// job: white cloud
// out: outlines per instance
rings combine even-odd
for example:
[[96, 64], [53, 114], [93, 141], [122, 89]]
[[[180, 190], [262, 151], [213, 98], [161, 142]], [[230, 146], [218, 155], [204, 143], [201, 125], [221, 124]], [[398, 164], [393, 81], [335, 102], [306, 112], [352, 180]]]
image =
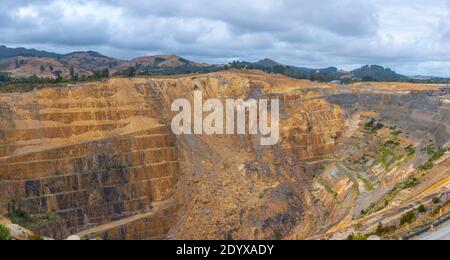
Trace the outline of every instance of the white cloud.
[[235, 58], [252, 60], [265, 57], [270, 57], [289, 64], [319, 67], [332, 65], [347, 68], [369, 63], [387, 65], [406, 74], [433, 74], [450, 76], [448, 65], [450, 61], [450, 5], [448, 0], [419, 0], [415, 1], [399, 0], [321, 0], [317, 1], [297, 0], [188, 0], [130, 0], [45, 0], [40, 1], [28, 0], [22, 1], [0, 0], [2, 4], [10, 7], [8, 12], [0, 12], [0, 43], [16, 46], [43, 47], [55, 51], [77, 50], [89, 48], [124, 58], [147, 54], [173, 53], [206, 62], [226, 62]]

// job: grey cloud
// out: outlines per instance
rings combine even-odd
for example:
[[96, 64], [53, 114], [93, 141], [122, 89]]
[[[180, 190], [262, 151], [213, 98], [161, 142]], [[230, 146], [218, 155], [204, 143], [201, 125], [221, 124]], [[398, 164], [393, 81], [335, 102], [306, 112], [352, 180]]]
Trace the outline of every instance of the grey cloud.
[[0, 0], [1, 5], [10, 7], [7, 12], [0, 12], [0, 43], [29, 46], [46, 46], [52, 51], [90, 48], [123, 58], [129, 58], [140, 55], [163, 53], [173, 53], [206, 62], [226, 62], [232, 59], [256, 59], [266, 57], [301, 66], [352, 66], [369, 63], [377, 63], [406, 71], [441, 74], [449, 72], [447, 66], [450, 60], [450, 47], [447, 43], [450, 38], [450, 5], [448, 0], [419, 0], [415, 1], [399, 0], [321, 0], [317, 1], [301, 0], [164, 0], [58, 0], [22, 1]]

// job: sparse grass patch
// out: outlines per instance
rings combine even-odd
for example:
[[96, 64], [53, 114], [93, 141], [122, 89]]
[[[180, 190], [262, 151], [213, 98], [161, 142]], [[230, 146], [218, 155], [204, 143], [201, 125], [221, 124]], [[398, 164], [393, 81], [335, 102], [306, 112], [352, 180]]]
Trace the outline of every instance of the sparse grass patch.
[[358, 173], [358, 178], [363, 182], [365, 187], [367, 191], [370, 191], [374, 189], [374, 187], [372, 183], [371, 182], [360, 175]]
[[330, 187], [321, 179], [320, 181], [319, 179], [319, 182], [325, 189], [328, 193], [330, 193], [339, 204], [342, 203], [339, 200], [339, 194]]
[[383, 145], [379, 148], [378, 149], [379, 154], [380, 152], [380, 156], [377, 161], [382, 164], [385, 168], [386, 171], [388, 171], [390, 167], [391, 163], [390, 165], [389, 158], [392, 156], [394, 160], [398, 160], [397, 159], [396, 155], [392, 149]]

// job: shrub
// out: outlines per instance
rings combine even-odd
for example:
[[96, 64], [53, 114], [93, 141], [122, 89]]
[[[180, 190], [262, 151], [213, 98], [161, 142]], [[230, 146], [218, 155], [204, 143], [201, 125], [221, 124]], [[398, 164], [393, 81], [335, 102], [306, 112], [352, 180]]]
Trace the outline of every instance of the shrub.
[[407, 155], [412, 155], [416, 153], [416, 149], [413, 145], [409, 145], [406, 149], [405, 147], [405, 151], [409, 154]]
[[400, 221], [400, 225], [403, 225], [412, 223], [416, 218], [416, 213], [413, 211], [409, 211], [411, 212], [406, 213], [403, 215], [402, 216]]
[[381, 223], [379, 223], [379, 224], [376, 231], [375, 231], [374, 235], [381, 237], [386, 236], [388, 234], [395, 232], [395, 230], [398, 228], [395, 226], [385, 226]]
[[36, 225], [36, 220], [31, 217], [27, 212], [20, 210], [13, 210], [9, 215], [9, 217], [12, 223], [19, 225], [26, 228], [30, 228]]
[[415, 177], [413, 177], [404, 182], [400, 184], [400, 187], [403, 189], [409, 189], [415, 187], [420, 183], [418, 179]]
[[372, 131], [370, 132], [375, 133], [385, 127], [384, 126], [384, 125], [380, 123], [375, 121], [376, 120], [372, 118], [367, 122], [365, 124], [365, 129], [368, 131]]
[[32, 241], [42, 241], [45, 239], [41, 236], [37, 235], [33, 235], [27, 238], [29, 239], [27, 240]]
[[358, 241], [363, 241], [368, 240], [368, 236], [367, 235], [357, 234], [351, 234], [347, 239], [347, 240]]
[[432, 156], [430, 160], [432, 161], [436, 161], [440, 159], [441, 157], [445, 155], [446, 150], [442, 149], [438, 149]]
[[438, 204], [442, 201], [438, 198], [436, 197], [432, 199], [432, 201], [434, 204]]
[[419, 213], [423, 213], [427, 212], [428, 208], [423, 205], [420, 205], [417, 210]]
[[10, 233], [8, 229], [4, 225], [0, 224], [0, 241], [2, 241], [9, 240], [10, 238]]
[[398, 137], [401, 133], [402, 135], [402, 131], [393, 131], [391, 134], [396, 137]]
[[431, 170], [434, 166], [433, 162], [430, 160], [428, 161], [424, 164], [420, 166], [419, 165], [419, 170], [422, 171], [426, 171]]

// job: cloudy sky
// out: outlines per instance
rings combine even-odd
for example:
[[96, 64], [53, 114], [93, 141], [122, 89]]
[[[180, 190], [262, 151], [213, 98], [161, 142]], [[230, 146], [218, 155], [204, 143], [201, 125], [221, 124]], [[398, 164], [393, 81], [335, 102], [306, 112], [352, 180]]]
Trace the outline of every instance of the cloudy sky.
[[365, 64], [378, 64], [390, 67], [406, 75], [425, 75], [450, 76], [450, 0], [245, 0], [34, 0], [0, 0], [0, 43], [12, 47], [24, 46], [59, 52], [68, 52], [78, 50], [95, 50], [107, 55], [128, 59], [143, 55], [162, 54], [177, 54], [201, 62], [222, 63], [237, 59], [254, 61], [266, 57], [288, 64], [313, 67], [336, 66], [347, 70]]

